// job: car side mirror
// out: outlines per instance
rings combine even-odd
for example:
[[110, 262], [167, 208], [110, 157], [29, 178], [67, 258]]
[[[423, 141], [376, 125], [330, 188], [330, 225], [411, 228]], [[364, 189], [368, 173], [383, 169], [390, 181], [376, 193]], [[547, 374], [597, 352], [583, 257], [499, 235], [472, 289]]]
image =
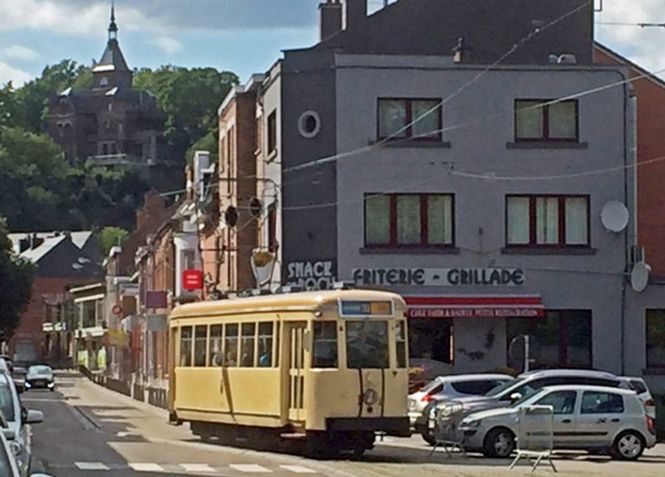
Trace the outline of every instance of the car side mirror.
[[43, 414], [41, 411], [35, 410], [27, 410], [27, 416], [25, 420], [26, 424], [35, 424], [43, 422], [44, 418]]
[[513, 404], [514, 403], [522, 399], [522, 394], [517, 392], [510, 395], [510, 400]]

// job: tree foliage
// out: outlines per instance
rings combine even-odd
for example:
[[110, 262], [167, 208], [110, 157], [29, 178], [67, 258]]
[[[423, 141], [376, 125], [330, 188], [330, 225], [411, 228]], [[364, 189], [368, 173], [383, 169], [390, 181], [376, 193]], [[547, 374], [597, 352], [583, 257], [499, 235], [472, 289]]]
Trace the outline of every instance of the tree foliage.
[[16, 255], [13, 251], [11, 243], [7, 236], [7, 227], [4, 219], [0, 216], [0, 311], [0, 333], [4, 337], [9, 337], [18, 324], [21, 314], [25, 309], [30, 300], [32, 284], [34, 273], [34, 265]]
[[213, 68], [186, 68], [168, 65], [155, 70], [141, 69], [134, 75], [134, 88], [154, 92], [161, 109], [166, 113], [165, 136], [170, 145], [183, 153], [200, 140], [210, 134], [216, 134], [217, 124], [217, 108], [233, 86], [238, 83], [238, 78], [234, 73], [226, 71], [221, 72]]
[[111, 227], [105, 227], [100, 231], [99, 235], [101, 247], [103, 252], [104, 256], [108, 256], [111, 249], [115, 246], [120, 246], [124, 241], [129, 234], [129, 232], [123, 228], [110, 226]]

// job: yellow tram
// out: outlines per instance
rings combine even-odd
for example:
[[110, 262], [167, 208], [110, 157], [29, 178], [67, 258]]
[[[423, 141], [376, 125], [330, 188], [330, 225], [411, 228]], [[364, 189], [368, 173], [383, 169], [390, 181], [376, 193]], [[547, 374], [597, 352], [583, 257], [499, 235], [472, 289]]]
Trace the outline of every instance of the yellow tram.
[[408, 347], [405, 303], [399, 295], [379, 291], [357, 290], [333, 290], [327, 291], [272, 295], [188, 304], [175, 308], [170, 317], [170, 420], [176, 423], [189, 422], [193, 433], [205, 439], [231, 440], [239, 436], [258, 440], [269, 437], [304, 439], [311, 449], [363, 451], [372, 447], [376, 431], [396, 435], [409, 435], [406, 401], [408, 382]]

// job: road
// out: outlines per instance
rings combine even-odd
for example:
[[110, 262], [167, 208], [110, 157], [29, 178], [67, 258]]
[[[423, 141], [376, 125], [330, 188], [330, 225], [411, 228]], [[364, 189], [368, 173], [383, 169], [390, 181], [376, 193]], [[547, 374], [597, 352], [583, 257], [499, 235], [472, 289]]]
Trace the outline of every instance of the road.
[[[442, 451], [429, 456], [429, 449], [417, 436], [409, 439], [387, 438], [361, 461], [342, 460], [332, 461], [311, 460], [301, 456], [258, 451], [203, 443], [191, 435], [186, 426], [174, 427], [167, 424], [165, 411], [141, 403], [98, 386], [75, 374], [60, 374], [57, 379], [58, 391], [31, 391], [23, 395], [24, 406], [45, 412], [45, 423], [33, 426], [34, 463], [32, 471], [45, 471], [56, 477], [136, 477], [207, 476], [244, 477], [249, 476], [294, 477], [300, 475], [339, 477], [434, 477], [443, 475], [453, 477], [532, 475], [525, 466], [513, 471], [507, 470], [507, 461], [487, 459], [477, 456], [447, 458]], [[557, 458], [555, 462], [562, 475], [612, 477], [653, 477], [665, 475], [665, 444], [648, 452], [639, 463], [615, 462], [603, 457], [569, 454]], [[537, 474], [553, 473], [544, 467]]]

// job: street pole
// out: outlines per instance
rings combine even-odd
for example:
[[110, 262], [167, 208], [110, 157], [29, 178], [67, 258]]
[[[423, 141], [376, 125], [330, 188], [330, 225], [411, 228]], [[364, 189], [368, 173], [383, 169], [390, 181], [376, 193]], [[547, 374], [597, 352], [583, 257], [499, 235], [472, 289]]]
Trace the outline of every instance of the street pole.
[[529, 351], [530, 353], [529, 346], [529, 335], [525, 335], [524, 337], [525, 341], [525, 348], [524, 367], [524, 371], [525, 373], [529, 371]]

